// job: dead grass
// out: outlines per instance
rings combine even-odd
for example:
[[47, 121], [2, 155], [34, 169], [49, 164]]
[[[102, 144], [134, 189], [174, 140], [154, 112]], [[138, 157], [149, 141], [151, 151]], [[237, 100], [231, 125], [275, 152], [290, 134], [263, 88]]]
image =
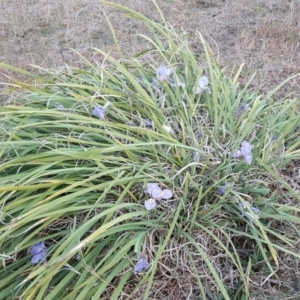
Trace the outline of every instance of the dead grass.
[[[288, 77], [300, 71], [300, 2], [292, 0], [257, 0], [253, 1], [239, 0], [224, 1], [218, 0], [203, 1], [193, 0], [188, 1], [180, 0], [167, 1], [157, 0], [168, 22], [179, 30], [182, 29], [192, 34], [197, 31], [203, 34], [206, 39], [218, 54], [221, 66], [229, 66], [227, 70], [242, 63], [246, 64], [241, 80], [244, 84], [255, 71], [257, 75], [251, 86], [258, 91], [265, 92], [274, 87]], [[14, 0], [2, 0], [0, 6], [2, 13], [0, 17], [0, 61], [29, 70], [33, 69], [29, 64], [47, 67], [61, 68], [65, 63], [72, 66], [80, 66], [80, 60], [76, 54], [69, 49], [72, 48], [93, 60], [98, 58], [91, 47], [96, 47], [110, 52], [114, 47], [112, 38], [102, 11], [105, 11], [114, 25], [127, 55], [135, 53], [144, 48], [144, 41], [134, 35], [145, 31], [138, 22], [131, 21], [97, 1], [91, 0], [56, 1]], [[115, 0], [114, 2], [126, 5], [158, 21], [159, 17], [150, 1], [130, 0]], [[294, 91], [299, 96], [300, 85], [299, 78], [290, 81], [277, 95], [284, 96]], [[0, 83], [9, 81], [2, 75], [17, 76], [17, 74], [1, 71], [2, 76]], [[191, 44], [195, 51], [199, 51], [199, 43], [193, 38]]]

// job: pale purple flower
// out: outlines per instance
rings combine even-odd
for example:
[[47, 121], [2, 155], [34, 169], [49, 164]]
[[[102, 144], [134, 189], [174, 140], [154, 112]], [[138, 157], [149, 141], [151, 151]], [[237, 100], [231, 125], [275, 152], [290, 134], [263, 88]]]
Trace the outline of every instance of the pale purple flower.
[[235, 150], [233, 154], [233, 158], [238, 158], [242, 156], [242, 154], [240, 150]]
[[100, 119], [105, 119], [106, 111], [107, 108], [110, 104], [110, 102], [108, 102], [102, 107], [101, 107], [97, 105], [96, 106], [93, 110], [92, 113], [92, 115], [98, 117]]
[[250, 220], [251, 224], [254, 220], [258, 220], [259, 218], [259, 214], [260, 212], [259, 208], [253, 206], [249, 206], [252, 212], [251, 214], [249, 211], [245, 211], [246, 207], [247, 206], [242, 203], [239, 203], [239, 205], [242, 210], [242, 217], [246, 217]]
[[229, 186], [230, 185], [226, 183], [226, 184], [220, 186], [218, 190], [219, 195], [222, 195], [220, 196], [224, 195], [226, 191]]
[[158, 184], [156, 183], [147, 183], [147, 188], [148, 189], [144, 190], [144, 192], [149, 194], [150, 196], [152, 192], [154, 190], [159, 190], [160, 192], [160, 188]]
[[142, 254], [139, 260], [134, 267], [134, 271], [140, 273], [146, 272], [149, 267], [148, 260], [147, 261], [147, 257], [146, 255]]
[[203, 133], [201, 132], [200, 132], [195, 135], [196, 139], [200, 139], [202, 137]]
[[259, 208], [255, 207], [252, 207], [251, 205], [251, 209], [257, 216], [260, 212]]
[[202, 76], [199, 80], [198, 85], [198, 87], [202, 88], [200, 89], [205, 89], [208, 84], [208, 78], [206, 76]]
[[153, 210], [156, 206], [156, 200], [153, 198], [149, 198], [151, 199], [146, 200], [144, 204], [146, 209], [149, 210]]
[[152, 190], [150, 195], [155, 199], [160, 199], [160, 198], [162, 191], [159, 189], [154, 189], [156, 190]]
[[147, 186], [147, 190], [146, 188], [145, 193], [147, 193], [153, 198], [158, 200], [163, 199], [169, 199], [173, 197], [173, 194], [171, 190], [167, 189], [161, 190], [157, 183], [148, 183]]
[[100, 119], [105, 119], [106, 111], [106, 110], [101, 107], [97, 106], [93, 109], [92, 114], [92, 115], [98, 117]]
[[146, 128], [150, 129], [153, 128], [153, 121], [149, 119], [146, 119], [144, 122]]
[[30, 250], [30, 254], [34, 255], [33, 256], [31, 260], [32, 265], [33, 264], [36, 264], [40, 262], [46, 262], [47, 260], [46, 256], [48, 250], [44, 243], [44, 241], [42, 241], [33, 245], [33, 246]]
[[242, 104], [239, 108], [238, 112], [240, 113], [244, 113], [246, 110], [250, 110], [250, 105], [246, 104]]
[[168, 80], [169, 76], [173, 74], [173, 72], [171, 68], [163, 65], [161, 65], [156, 71], [156, 75], [158, 80], [161, 81]]
[[160, 198], [164, 199], [166, 199], [164, 200], [169, 199], [173, 197], [173, 195], [172, 191], [168, 189], [165, 189], [161, 191]]
[[163, 189], [165, 190], [153, 190], [151, 194], [152, 197], [156, 199], [169, 199], [173, 197], [173, 193], [168, 189]]
[[241, 152], [244, 157], [251, 154], [253, 147], [251, 144], [245, 141], [246, 142], [242, 142], [241, 148]]
[[210, 93], [211, 92], [208, 86], [208, 77], [204, 76], [203, 76], [199, 79], [198, 84], [196, 88], [196, 92], [194, 93], [198, 94], [202, 94], [204, 90], [206, 90]]
[[251, 223], [255, 220], [258, 220], [259, 218], [259, 212], [260, 212], [258, 208], [252, 207], [251, 208], [251, 209], [253, 213], [248, 212], [244, 212], [242, 213], [242, 217], [247, 217]]
[[250, 165], [252, 162], [253, 157], [252, 156], [252, 152], [253, 146], [249, 143], [246, 141], [244, 142], [242, 142], [241, 149], [239, 149], [235, 150], [233, 154], [233, 158], [238, 158], [242, 156], [243, 156], [246, 162]]
[[199, 162], [200, 158], [200, 152], [198, 151], [194, 151], [194, 153], [192, 159], [193, 162]]
[[244, 158], [247, 164], [250, 165], [251, 164], [253, 159], [251, 153], [250, 155], [246, 155]]
[[64, 106], [62, 104], [58, 103], [56, 103], [55, 106], [55, 108], [59, 110], [63, 110], [64, 108]]

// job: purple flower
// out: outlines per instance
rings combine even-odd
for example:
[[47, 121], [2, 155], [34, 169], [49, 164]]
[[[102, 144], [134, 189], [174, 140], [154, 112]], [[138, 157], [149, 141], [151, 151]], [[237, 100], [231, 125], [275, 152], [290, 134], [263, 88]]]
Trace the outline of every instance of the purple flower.
[[151, 199], [146, 200], [144, 204], [146, 209], [149, 210], [153, 210], [156, 206], [156, 200], [153, 198], [149, 198]]
[[249, 166], [252, 162], [253, 157], [252, 156], [252, 152], [253, 146], [249, 143], [246, 141], [242, 143], [240, 151], [239, 149], [235, 150], [233, 154], [233, 158], [240, 158], [242, 155]]
[[144, 122], [146, 128], [150, 129], [153, 128], [153, 124], [152, 120], [148, 119], [147, 118]]
[[165, 190], [162, 190], [160, 197], [163, 199], [169, 199], [173, 197], [173, 195], [172, 191], [168, 189], [163, 189]]
[[63, 110], [64, 108], [64, 106], [62, 104], [58, 103], [56, 103], [55, 106], [55, 108], [59, 110]]
[[148, 183], [147, 186], [147, 190], [146, 188], [145, 193], [147, 193], [153, 198], [158, 200], [161, 199], [169, 199], [173, 197], [173, 194], [171, 190], [167, 189], [161, 190], [157, 183]]
[[165, 190], [156, 190], [152, 191], [152, 197], [156, 199], [169, 199], [173, 197], [173, 196], [172, 192], [168, 189], [163, 189]]
[[200, 132], [195, 135], [196, 139], [200, 139], [202, 137], [203, 133], [201, 132]]
[[253, 155], [246, 155], [244, 158], [247, 164], [250, 165], [251, 164], [253, 159], [252, 156]]
[[260, 212], [259, 208], [255, 207], [252, 207], [251, 205], [251, 209], [257, 216]]
[[241, 152], [244, 157], [251, 154], [253, 147], [250, 143], [246, 142], [242, 142], [241, 148]]
[[156, 71], [156, 75], [158, 80], [161, 81], [168, 80], [169, 76], [173, 74], [173, 72], [171, 68], [169, 67], [167, 67], [163, 65], [159, 67]]
[[141, 273], [146, 272], [149, 266], [148, 262], [147, 257], [146, 255], [142, 254], [139, 260], [134, 267], [134, 271], [137, 272]]
[[207, 90], [210, 94], [211, 92], [208, 86], [208, 78], [205, 76], [203, 76], [199, 79], [198, 84], [196, 88], [196, 92], [194, 93], [198, 94], [202, 94], [204, 90]]
[[110, 102], [108, 102], [102, 107], [98, 106], [98, 105], [93, 109], [92, 114], [94, 116], [98, 117], [100, 119], [105, 119], [106, 111], [107, 108], [110, 104]]
[[93, 110], [92, 113], [92, 115], [98, 117], [100, 119], [104, 119], [106, 114], [106, 110], [101, 107], [96, 106]]
[[247, 110], [250, 110], [250, 105], [246, 104], [242, 104], [239, 108], [238, 111], [239, 113], [243, 113]]
[[241, 157], [242, 154], [240, 150], [235, 150], [233, 154], [233, 158], [237, 158]]
[[147, 184], [147, 188], [148, 189], [144, 190], [144, 192], [150, 194], [151, 196], [151, 192], [154, 190], [160, 190], [160, 188], [158, 184], [156, 183], [149, 183]]
[[221, 195], [221, 196], [225, 194], [226, 191], [229, 186], [229, 184], [223, 184], [225, 185], [221, 185], [218, 190], [219, 195]]
[[245, 211], [247, 207], [244, 203], [239, 203], [239, 207], [241, 208], [242, 212], [242, 217], [246, 217], [250, 220], [251, 224], [254, 220], [258, 220], [259, 219], [259, 215], [260, 211], [259, 208], [252, 206], [250, 206], [250, 203], [248, 207], [250, 208], [252, 212], [250, 213], [249, 211]]
[[31, 260], [32, 265], [33, 264], [36, 264], [40, 262], [46, 262], [47, 260], [46, 256], [48, 250], [44, 243], [44, 241], [42, 241], [33, 245], [33, 246], [30, 250], [30, 254], [34, 255], [33, 256]]
[[192, 159], [193, 162], [199, 162], [200, 158], [200, 152], [198, 151], [194, 151], [194, 153]]

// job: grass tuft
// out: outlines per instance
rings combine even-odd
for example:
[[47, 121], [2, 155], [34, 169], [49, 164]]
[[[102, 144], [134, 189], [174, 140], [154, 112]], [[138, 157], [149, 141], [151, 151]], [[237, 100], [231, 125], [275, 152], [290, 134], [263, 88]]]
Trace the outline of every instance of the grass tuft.
[[[130, 58], [124, 58], [111, 24], [112, 35], [117, 45], [118, 59], [99, 49], [94, 50], [103, 56], [103, 63], [96, 65], [82, 57], [87, 67], [80, 69], [67, 67], [62, 71], [39, 69], [40, 75], [25, 73], [33, 78], [25, 82], [14, 81], [13, 88], [25, 90], [16, 101], [18, 105], [1, 107], [1, 201], [1, 219], [0, 240], [2, 264], [0, 268], [1, 299], [171, 299], [171, 295], [178, 295], [178, 299], [258, 299], [257, 285], [263, 288], [273, 280], [280, 280], [285, 267], [281, 259], [297, 260], [300, 256], [297, 246], [299, 238], [299, 186], [288, 173], [296, 174], [300, 154], [298, 133], [300, 122], [298, 99], [273, 100], [274, 89], [265, 97], [239, 89], [237, 80], [240, 70], [229, 78], [225, 76], [210, 48], [199, 33], [199, 42], [202, 48], [201, 64], [190, 48], [187, 36], [176, 32], [164, 19], [158, 7], [162, 22], [155, 22], [131, 9], [112, 3], [106, 3], [147, 26], [151, 34], [139, 36], [145, 40], [146, 49]], [[147, 211], [143, 203], [150, 197], [145, 193], [146, 183], [158, 183], [161, 188], [171, 190], [174, 196], [168, 200], [157, 199], [157, 208]], [[48, 262], [34, 266], [30, 262], [29, 248], [43, 240], [48, 249]], [[150, 265], [145, 274], [135, 273], [132, 269], [142, 255], [147, 255]], [[171, 73], [165, 80], [159, 81], [155, 71], [161, 66], [168, 67]], [[208, 78], [209, 84], [199, 92], [199, 80], [204, 76]], [[243, 144], [246, 140], [253, 148], [251, 153], [243, 154]], [[105, 110], [104, 115], [94, 116], [95, 107]], [[247, 159], [233, 157], [238, 148]], [[295, 295], [295, 291], [281, 290], [285, 294]], [[151, 59], [145, 64], [142, 57], [146, 55]], [[1, 63], [2, 68], [13, 69]]]

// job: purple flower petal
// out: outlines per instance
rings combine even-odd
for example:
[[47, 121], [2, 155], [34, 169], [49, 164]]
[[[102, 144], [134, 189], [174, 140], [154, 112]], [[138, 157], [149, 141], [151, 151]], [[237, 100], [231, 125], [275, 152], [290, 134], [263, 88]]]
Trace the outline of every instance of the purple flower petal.
[[150, 129], [153, 128], [153, 124], [152, 120], [148, 119], [147, 118], [144, 122], [146, 128]]
[[165, 189], [161, 191], [161, 195], [160, 198], [165, 199], [169, 199], [173, 197], [173, 195], [172, 191], [168, 189]]
[[254, 212], [257, 216], [260, 212], [259, 208], [255, 207], [250, 207], [253, 212]]
[[224, 195], [229, 185], [227, 184], [223, 184], [225, 185], [220, 186], [218, 190], [219, 195], [222, 195], [220, 196]]
[[151, 195], [152, 198], [157, 199], [161, 199], [161, 197], [163, 194], [163, 193], [160, 189], [158, 190], [152, 190], [150, 195]]
[[158, 80], [161, 81], [168, 80], [169, 76], [173, 73], [172, 69], [169, 67], [167, 67], [163, 65], [159, 67], [156, 71], [156, 75]]
[[47, 262], [47, 250], [49, 249], [44, 249], [41, 254], [42, 255], [41, 260], [41, 262]]
[[35, 264], [39, 263], [43, 256], [43, 255], [39, 253], [35, 255], [34, 255], [31, 260], [32, 265], [33, 264]]
[[42, 242], [39, 242], [33, 245], [30, 251], [31, 254], [33, 255], [37, 254], [41, 252], [45, 249], [47, 249], [44, 243], [44, 241], [40, 241]]
[[243, 204], [245, 203], [240, 202], [238, 203], [240, 208], [243, 210], [247, 207]]
[[158, 200], [159, 199], [169, 199], [173, 197], [173, 194], [171, 190], [167, 189], [161, 190], [158, 184], [156, 183], [148, 183], [147, 186], [147, 190], [146, 188], [145, 193], [147, 193], [153, 198]]
[[198, 86], [200, 89], [205, 89], [207, 87], [208, 83], [208, 77], [204, 76], [203, 76], [199, 79]]
[[147, 259], [147, 256], [145, 255], [141, 255], [140, 259], [139, 260], [134, 267], [134, 271], [137, 272], [143, 272], [147, 271], [147, 270], [149, 266]]
[[105, 119], [106, 111], [107, 110], [101, 107], [97, 106], [93, 109], [92, 114], [92, 115], [98, 117], [100, 119]]
[[43, 250], [43, 251], [34, 255], [31, 260], [31, 263], [36, 264], [40, 262], [45, 262], [47, 261], [46, 254], [46, 250]]
[[251, 222], [255, 221], [253, 220], [257, 220], [259, 219], [259, 215], [260, 211], [259, 208], [251, 206], [250, 205], [250, 209], [251, 209], [253, 213], [248, 212], [250, 211], [245, 211], [246, 207], [247, 206], [242, 203], [239, 203], [239, 205], [242, 210], [242, 217], [247, 217], [250, 221]]
[[35, 245], [31, 248], [30, 253], [30, 254], [35, 255], [39, 253], [43, 250], [43, 248], [37, 245]]
[[152, 190], [151, 197], [158, 200], [161, 199], [169, 199], [173, 197], [173, 195], [172, 191], [168, 189], [163, 189], [165, 190]]
[[246, 142], [242, 142], [241, 148], [241, 152], [244, 157], [246, 158], [246, 156], [250, 155], [252, 151], [253, 146], [249, 143], [245, 141]]
[[159, 191], [161, 190], [158, 184], [156, 183], [148, 183], [147, 185], [147, 189], [143, 192], [150, 194], [148, 195], [152, 196], [152, 192], [155, 190], [159, 190]]
[[35, 264], [39, 263], [40, 261], [42, 262], [46, 262], [47, 260], [46, 255], [47, 257], [47, 252], [48, 250], [44, 243], [44, 241], [43, 241], [36, 243], [30, 250], [30, 254], [34, 255], [33, 256], [31, 260], [32, 263]]
[[246, 162], [247, 162], [248, 166], [249, 165], [252, 163], [252, 159], [253, 159], [251, 154], [250, 154], [248, 155], [247, 155], [244, 157]]
[[250, 110], [250, 106], [247, 104], [243, 104], [239, 107], [238, 111], [239, 113], [243, 113], [247, 110]]
[[193, 162], [199, 162], [200, 158], [200, 152], [198, 151], [194, 151], [194, 153], [192, 159]]
[[205, 76], [203, 76], [199, 79], [198, 84], [196, 88], [196, 92], [194, 93], [199, 94], [200, 94], [205, 90], [207, 89], [209, 92], [210, 94], [210, 90], [207, 85], [208, 85], [208, 78]]
[[151, 199], [146, 200], [144, 204], [146, 209], [149, 210], [153, 210], [156, 206], [156, 200], [153, 198], [149, 198]]
[[65, 107], [61, 104], [57, 103], [55, 104], [55, 108], [59, 110], [63, 110], [64, 108]]
[[201, 132], [200, 132], [195, 135], [196, 139], [200, 139], [202, 137], [203, 133]]
[[233, 154], [233, 158], [237, 158], [241, 157], [242, 154], [240, 150], [235, 150]]

